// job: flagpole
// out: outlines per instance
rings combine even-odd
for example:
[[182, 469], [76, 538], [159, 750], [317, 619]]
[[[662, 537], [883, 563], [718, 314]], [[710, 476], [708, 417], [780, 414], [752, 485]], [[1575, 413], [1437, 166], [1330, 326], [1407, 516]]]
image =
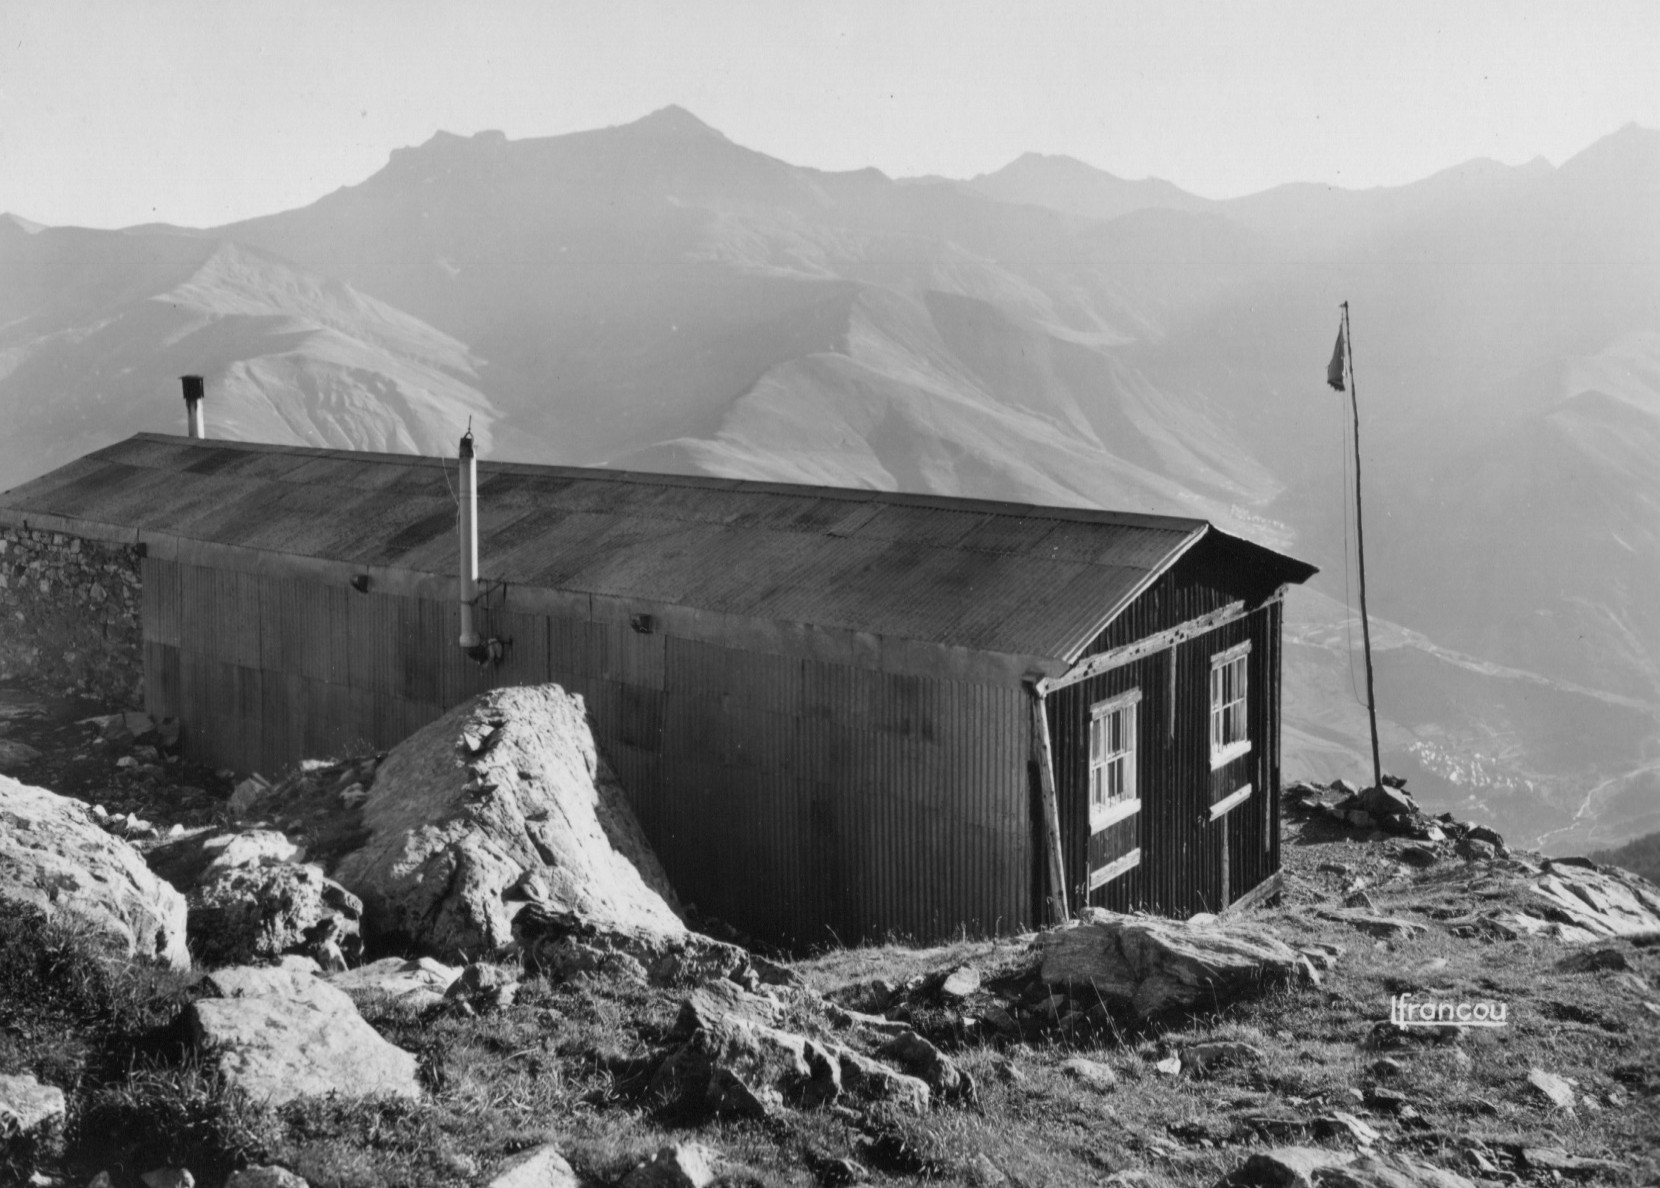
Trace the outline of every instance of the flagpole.
[[1371, 747], [1374, 775], [1374, 787], [1383, 787], [1375, 701], [1373, 667], [1366, 594], [1363, 522], [1361, 508], [1361, 459], [1359, 445], [1358, 400], [1353, 361], [1352, 336], [1349, 320], [1349, 304], [1345, 301], [1341, 303], [1354, 431], [1356, 528], [1360, 608], [1362, 620]]

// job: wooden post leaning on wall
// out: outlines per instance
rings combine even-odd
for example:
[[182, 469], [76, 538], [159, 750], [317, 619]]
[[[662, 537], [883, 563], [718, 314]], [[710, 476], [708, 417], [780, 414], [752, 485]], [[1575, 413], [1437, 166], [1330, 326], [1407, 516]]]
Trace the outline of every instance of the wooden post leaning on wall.
[[1046, 868], [1046, 885], [1052, 918], [1050, 923], [1064, 923], [1070, 919], [1064, 864], [1057, 789], [1054, 773], [1052, 749], [1044, 698], [1034, 685], [1029, 687], [1032, 724], [1033, 758], [1038, 770], [1045, 830]]

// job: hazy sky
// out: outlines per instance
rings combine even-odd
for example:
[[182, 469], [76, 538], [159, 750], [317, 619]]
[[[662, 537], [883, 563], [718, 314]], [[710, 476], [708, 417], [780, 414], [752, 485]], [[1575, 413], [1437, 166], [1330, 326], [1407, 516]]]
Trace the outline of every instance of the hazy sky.
[[393, 148], [426, 140], [437, 128], [465, 134], [494, 127], [517, 139], [626, 122], [672, 102], [687, 107], [737, 142], [804, 165], [967, 176], [997, 168], [1025, 150], [1069, 154], [1126, 177], [1161, 176], [1208, 197], [1235, 196], [1294, 179], [1360, 186], [1406, 182], [1477, 155], [1517, 164], [1541, 154], [1556, 163], [1629, 121], [1660, 127], [1660, 2], [1227, 3], [862, 0], [855, 2], [448, 0], [0, 0], [0, 208], [44, 222], [115, 226], [158, 220], [201, 226], [301, 205], [378, 170]]

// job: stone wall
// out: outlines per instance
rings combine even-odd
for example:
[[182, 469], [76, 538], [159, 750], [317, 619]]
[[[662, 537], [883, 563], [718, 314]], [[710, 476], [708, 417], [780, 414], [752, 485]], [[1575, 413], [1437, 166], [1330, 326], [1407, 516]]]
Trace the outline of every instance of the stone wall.
[[96, 543], [59, 533], [0, 526], [0, 679], [18, 681], [53, 693], [76, 692], [127, 706], [139, 707], [143, 701], [140, 546]]

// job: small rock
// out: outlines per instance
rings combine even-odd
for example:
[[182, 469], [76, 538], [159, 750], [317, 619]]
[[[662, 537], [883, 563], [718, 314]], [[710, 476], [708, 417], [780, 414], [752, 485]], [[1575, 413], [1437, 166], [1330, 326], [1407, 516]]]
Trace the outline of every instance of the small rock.
[[1572, 1110], [1575, 1100], [1575, 1096], [1572, 1085], [1564, 1078], [1544, 1070], [1533, 1068], [1528, 1075], [1528, 1082], [1541, 1094], [1559, 1108]]
[[1417, 806], [1409, 795], [1399, 789], [1385, 785], [1381, 787], [1372, 787], [1359, 794], [1357, 803], [1359, 808], [1377, 817], [1394, 817], [1411, 816], [1417, 812]]
[[1346, 864], [1333, 862], [1322, 862], [1316, 868], [1318, 872], [1332, 874], [1342, 877], [1348, 877], [1352, 872], [1351, 867]]
[[[272, 785], [260, 775], [254, 774], [237, 784], [227, 802], [227, 807], [234, 816], [245, 816], [258, 801], [270, 791]], [[233, 773], [221, 772], [220, 777], [226, 779], [232, 778]]]
[[1265, 1055], [1258, 1047], [1238, 1041], [1218, 1041], [1192, 1045], [1181, 1052], [1180, 1057], [1182, 1068], [1195, 1075], [1203, 1075], [1223, 1067], [1260, 1065], [1265, 1059]]
[[417, 1011], [444, 1002], [445, 991], [460, 977], [461, 969], [427, 957], [408, 959], [390, 957], [339, 973], [332, 973], [326, 978], [329, 983], [349, 993], [383, 995]]
[[1169, 1076], [1176, 1076], [1180, 1074], [1182, 1067], [1182, 1062], [1180, 1056], [1173, 1055], [1155, 1063], [1154, 1068], [1158, 1073]]
[[1118, 1080], [1112, 1068], [1107, 1064], [1081, 1057], [1066, 1059], [1060, 1066], [1061, 1070], [1069, 1076], [1094, 1088], [1103, 1090], [1113, 1088]]
[[690, 1143], [663, 1147], [647, 1161], [628, 1173], [619, 1183], [617, 1188], [703, 1188], [713, 1180], [713, 1153], [702, 1144]]
[[946, 997], [959, 1000], [965, 998], [979, 990], [982, 981], [980, 972], [972, 966], [963, 965], [951, 970], [941, 984], [941, 993]]
[[115, 1188], [113, 1180], [108, 1171], [101, 1169], [88, 1183], [86, 1188]]
[[225, 1182], [224, 1188], [310, 1188], [307, 1181], [288, 1169], [274, 1165], [249, 1167], [233, 1173]]
[[489, 1183], [488, 1188], [577, 1188], [579, 1181], [574, 1171], [554, 1144], [545, 1144], [521, 1155], [509, 1162]]
[[1375, 1077], [1379, 1079], [1394, 1079], [1406, 1075], [1406, 1067], [1400, 1060], [1389, 1057], [1382, 1057], [1372, 1062], [1368, 1067], [1368, 1071]]
[[1398, 860], [1410, 866], [1421, 869], [1433, 866], [1440, 860], [1440, 855], [1433, 849], [1427, 846], [1417, 845], [1403, 846], [1395, 855]]
[[1352, 1114], [1336, 1111], [1315, 1120], [1316, 1132], [1328, 1136], [1345, 1137], [1363, 1146], [1369, 1146], [1381, 1137], [1379, 1132], [1365, 1121]]
[[140, 1178], [146, 1188], [194, 1188], [195, 1180], [191, 1172], [183, 1168], [160, 1168], [143, 1174]]

